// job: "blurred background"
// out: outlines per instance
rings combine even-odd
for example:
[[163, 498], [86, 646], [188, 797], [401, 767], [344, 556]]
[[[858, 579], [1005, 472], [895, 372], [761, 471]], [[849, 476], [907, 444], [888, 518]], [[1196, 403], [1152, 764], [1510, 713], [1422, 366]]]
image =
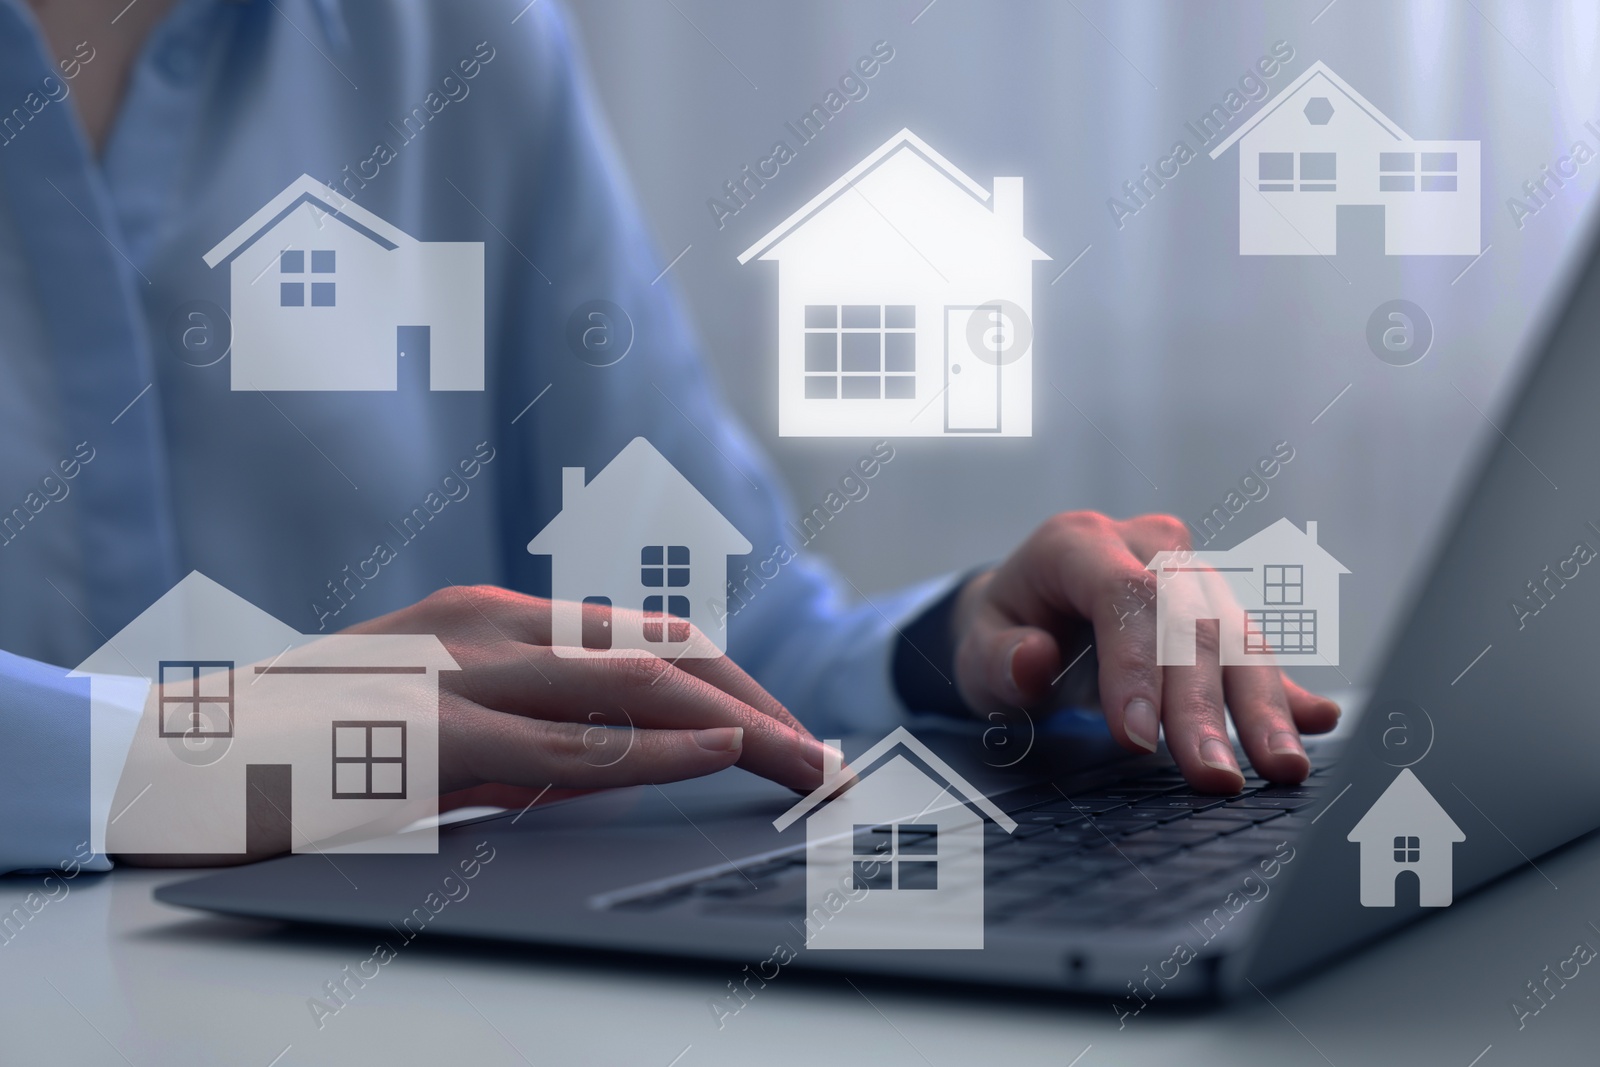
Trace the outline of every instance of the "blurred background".
[[[1120, 516], [1163, 510], [1197, 523], [1282, 441], [1295, 451], [1262, 500], [1246, 505], [1211, 548], [1226, 548], [1282, 517], [1320, 522], [1320, 541], [1352, 571], [1343, 583], [1343, 674], [1358, 684], [1374, 672], [1382, 634], [1515, 380], [1527, 335], [1556, 283], [1600, 173], [1597, 159], [1535, 201], [1522, 188], [1581, 142], [1600, 151], [1600, 92], [1600, 5], [1352, 0], [1208, 4], [1114, 0], [805, 0], [570, 0], [604, 104], [665, 263], [682, 254], [662, 283], [679, 286], [734, 408], [783, 472], [797, 504], [818, 503], [870, 440], [777, 438], [775, 264], [737, 265], [736, 255], [905, 126], [988, 189], [997, 174], [1024, 177], [1026, 236], [1053, 258], [1035, 267], [1034, 434], [1030, 440], [896, 440], [897, 458], [814, 544], [869, 594], [1002, 555], [1054, 511], [1089, 507]], [[1320, 59], [1413, 137], [1482, 142], [1482, 256], [1385, 257], [1379, 217], [1343, 218], [1337, 257], [1238, 255], [1238, 151], [1193, 160], [1120, 226], [1106, 202], [1161, 157], [1240, 82], [1281, 41], [1292, 51], [1267, 100]], [[788, 129], [882, 41], [894, 58], [722, 228], [707, 202], [781, 140], [800, 143]], [[1398, 297], [1418, 304], [1432, 321], [1433, 345], [1421, 362], [1399, 368], [1376, 358], [1365, 337], [1376, 307]], [[1343, 684], [1331, 667], [1303, 673], [1313, 685]]]

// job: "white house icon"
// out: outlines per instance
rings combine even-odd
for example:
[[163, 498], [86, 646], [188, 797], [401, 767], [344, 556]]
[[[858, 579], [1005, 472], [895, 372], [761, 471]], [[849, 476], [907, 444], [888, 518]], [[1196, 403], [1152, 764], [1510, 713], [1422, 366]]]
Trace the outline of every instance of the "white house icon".
[[[459, 668], [437, 636], [420, 634], [304, 635], [199, 572], [190, 573], [70, 672], [90, 677], [91, 764], [127, 757], [109, 810], [120, 813], [105, 830], [107, 852], [166, 854], [234, 854], [285, 851], [435, 852], [438, 844], [434, 831], [386, 837], [415, 820], [438, 813], [438, 672]], [[124, 721], [104, 708], [128, 689], [130, 680], [146, 682], [150, 693], [132, 737], [112, 745], [102, 723]], [[97, 770], [93, 788], [118, 780]]]
[[[634, 439], [586, 485], [583, 467], [563, 467], [561, 511], [526, 546], [531, 554], [552, 556], [553, 636], [555, 653], [565, 657], [648, 655], [697, 658], [716, 657], [726, 648], [727, 557], [752, 552], [752, 546], [685, 477], [642, 436]], [[707, 640], [693, 640], [691, 622]]]
[[[1015, 822], [909, 731], [900, 726], [871, 747], [846, 770], [836, 764], [825, 767], [823, 784], [774, 821], [780, 832], [804, 816], [806, 820], [807, 947], [813, 949], [982, 949], [984, 942], [984, 815], [1008, 833], [1015, 831]], [[915, 756], [923, 766], [910, 762], [905, 753]], [[838, 752], [838, 740], [826, 743]]]
[[1338, 207], [1371, 204], [1384, 210], [1385, 251], [1391, 255], [1476, 255], [1480, 254], [1480, 141], [1423, 141], [1415, 140], [1319, 60], [1283, 89], [1282, 93], [1210, 150], [1213, 160], [1239, 142], [1240, 253], [1244, 255], [1333, 255], [1336, 251]]
[[398, 389], [402, 361], [410, 358], [405, 377], [420, 384], [425, 363], [429, 390], [482, 390], [484, 386], [484, 263], [482, 242], [421, 242], [303, 174], [203, 256], [208, 267], [230, 266], [231, 386], [234, 390], [378, 391]]
[[[1339, 658], [1339, 577], [1350, 571], [1318, 544], [1318, 523], [1308, 520], [1304, 532], [1285, 517], [1227, 551], [1162, 551], [1146, 567], [1157, 575], [1158, 665], [1193, 665], [1195, 653], [1195, 623], [1202, 618], [1218, 620], [1221, 665], [1252, 666], [1270, 660], [1279, 664], [1337, 665]], [[1221, 578], [1234, 601], [1222, 611], [1206, 593], [1206, 583]]]
[[1419, 881], [1419, 905], [1426, 907], [1448, 907], [1453, 901], [1453, 844], [1465, 841], [1465, 835], [1409, 768], [1403, 769], [1350, 832], [1347, 839], [1360, 845], [1360, 902], [1365, 907], [1395, 907], [1395, 881], [1402, 871], [1414, 871]]
[[778, 317], [779, 432], [781, 436], [1030, 436], [1032, 410], [1032, 264], [1050, 258], [1023, 236], [1023, 179], [997, 176], [992, 195], [909, 130], [902, 130], [737, 257], [742, 265], [756, 259], [780, 263]]

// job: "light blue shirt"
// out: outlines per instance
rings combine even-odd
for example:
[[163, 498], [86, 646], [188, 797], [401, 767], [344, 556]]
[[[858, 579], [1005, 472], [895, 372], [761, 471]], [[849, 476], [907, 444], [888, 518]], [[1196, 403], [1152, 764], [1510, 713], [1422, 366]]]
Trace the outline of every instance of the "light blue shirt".
[[[305, 0], [184, 0], [149, 37], [99, 161], [72, 113], [71, 84], [19, 0], [0, 0], [0, 450], [0, 712], [0, 870], [62, 864], [88, 836], [88, 687], [64, 674], [195, 568], [305, 633], [329, 632], [415, 602], [441, 587], [482, 582], [547, 595], [550, 567], [524, 546], [559, 509], [562, 466], [600, 470], [633, 436], [646, 436], [756, 547], [750, 561], [731, 560], [732, 579], [783, 544], [799, 548], [775, 474], [726, 410], [698, 355], [697, 342], [630, 195], [562, 14], [550, 0], [525, 8], [493, 0], [392, 4]], [[228, 306], [227, 268], [207, 269], [201, 256], [303, 172], [423, 241], [483, 241], [485, 261], [486, 388], [481, 392], [323, 392], [234, 392], [214, 335], [183, 335], [199, 302]], [[729, 626], [729, 654], [817, 732], [885, 729], [903, 714], [889, 675], [895, 629], [939, 593], [937, 583], [863, 605], [843, 596], [826, 566], [804, 552], [750, 593]], [[625, 360], [604, 368], [579, 360], [566, 339], [569, 316], [590, 299], [608, 299], [628, 311], [636, 338]], [[393, 551], [374, 579], [351, 582], [382, 543]], [[486, 449], [493, 456], [469, 482], [452, 475]], [[401, 526], [420, 507], [428, 521]]]

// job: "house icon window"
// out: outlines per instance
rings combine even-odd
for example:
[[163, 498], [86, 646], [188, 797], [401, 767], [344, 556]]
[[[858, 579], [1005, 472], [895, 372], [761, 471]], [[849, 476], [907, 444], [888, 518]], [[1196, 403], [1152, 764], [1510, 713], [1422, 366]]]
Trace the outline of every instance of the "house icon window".
[[[306, 252], [299, 250], [284, 250], [279, 257], [279, 272], [284, 280], [280, 281], [280, 307], [306, 307]], [[331, 277], [336, 271], [336, 253], [332, 250], [313, 250], [310, 255], [312, 276], [328, 276], [309, 282], [310, 305], [314, 307], [336, 307], [336, 286]]]
[[938, 888], [938, 824], [906, 823], [876, 826], [858, 824], [854, 826], [853, 869], [852, 876], [853, 888], [859, 890], [934, 890]]
[[915, 305], [806, 305], [804, 311], [805, 333], [805, 378], [804, 395], [806, 399], [915, 399]]
[[[1197, 622], [1215, 620], [1218, 626], [1219, 653], [1223, 666], [1250, 665], [1269, 654], [1281, 663], [1338, 664], [1339, 577], [1349, 570], [1318, 544], [1318, 522], [1308, 520], [1303, 531], [1285, 517], [1228, 550], [1159, 551], [1148, 566], [1157, 573], [1157, 662], [1162, 666], [1193, 665]], [[1212, 602], [1200, 575], [1210, 575], [1224, 583], [1237, 608]]]
[[727, 557], [752, 552], [751, 544], [646, 438], [637, 437], [590, 479], [583, 467], [562, 467], [561, 510], [527, 546], [530, 554], [551, 556], [552, 638], [556, 655], [575, 658], [600, 652], [627, 655], [714, 657], [726, 647], [728, 604]]
[[690, 579], [690, 550], [688, 546], [678, 545], [663, 546], [654, 545], [641, 548], [641, 585], [652, 588], [671, 587], [676, 588], [688, 586]]
[[234, 731], [233, 661], [176, 660], [158, 662], [159, 736], [181, 738], [232, 738]]
[[[689, 639], [690, 599], [683, 595], [649, 595], [644, 597], [642, 607], [643, 612], [642, 633], [646, 641], [680, 643]], [[641, 548], [641, 585], [647, 589], [672, 588], [686, 588], [691, 584], [690, 547], [683, 545], [651, 545]]]
[[1412, 864], [1420, 862], [1421, 855], [1420, 848], [1420, 839], [1416, 836], [1395, 836], [1393, 840], [1393, 858], [1396, 863], [1407, 864]]
[[406, 799], [407, 761], [407, 723], [403, 720], [337, 720], [332, 722], [333, 760], [333, 799]]
[[1278, 605], [1299, 605], [1304, 603], [1304, 565], [1266, 565], [1263, 569], [1263, 603]]

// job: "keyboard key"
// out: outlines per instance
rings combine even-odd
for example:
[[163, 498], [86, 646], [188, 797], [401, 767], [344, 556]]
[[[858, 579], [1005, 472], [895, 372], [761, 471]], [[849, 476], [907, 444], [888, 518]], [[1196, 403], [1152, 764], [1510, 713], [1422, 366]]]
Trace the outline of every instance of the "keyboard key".
[[1215, 839], [1221, 835], [1214, 827], [1194, 826], [1186, 824], [1160, 826], [1155, 832], [1136, 839], [1142, 841], [1154, 839], [1164, 843], [1174, 843], [1187, 846]]
[[1227, 806], [1232, 809], [1275, 809], [1290, 811], [1310, 805], [1312, 801], [1303, 799], [1287, 798], [1255, 795], [1229, 801]]
[[1147, 799], [1139, 802], [1135, 805], [1135, 809], [1173, 811], [1177, 810], [1200, 811], [1221, 806], [1227, 801], [1226, 797], [1170, 796], [1166, 795]]
[[1004, 810], [1012, 814], [1041, 804], [1061, 800], [1061, 793], [1051, 786], [1047, 784], [1040, 786], [1031, 786], [1006, 792], [992, 799]]
[[1242, 862], [1237, 855], [1206, 849], [1188, 849], [1156, 865], [1154, 869], [1163, 881], [1171, 881], [1174, 885], [1203, 884], [1215, 884], [1224, 873], [1241, 868]]
[[1022, 895], [997, 899], [992, 894], [986, 894], [984, 903], [985, 923], [998, 924], [1025, 919], [1029, 913], [1053, 905], [1053, 900], [1049, 895], [1031, 891]]
[[1007, 887], [1050, 896], [1064, 896], [1080, 892], [1084, 887], [1104, 878], [1106, 872], [1097, 872], [1091, 875], [1074, 874], [1069, 872], [1062, 872], [1053, 877], [1047, 877], [1040, 873], [1007, 884]]
[[1256, 809], [1246, 812], [1207, 813], [1176, 824], [1185, 827], [1195, 826], [1211, 830], [1217, 836], [1228, 835], [1250, 830], [1265, 820], [1281, 816], [1284, 813], [1269, 809]]
[[1270, 844], [1255, 840], [1244, 840], [1238, 835], [1232, 835], [1194, 846], [1190, 851], [1196, 855], [1209, 858], [1214, 857], [1225, 858], [1241, 866], [1260, 857], [1271, 855], [1277, 842]]
[[1156, 825], [1160, 820], [1161, 813], [1156, 810], [1142, 810], [1129, 809], [1097, 816], [1082, 825], [1091, 830], [1097, 828], [1110, 835], [1127, 832], [1132, 832]]
[[1122, 912], [1147, 909], [1159, 894], [1159, 888], [1149, 882], [1136, 876], [1128, 880], [1120, 880], [1116, 883], [1101, 882], [1087, 888], [1081, 893], [1065, 897], [1065, 903], [1080, 910], [1101, 909]]
[[1108, 847], [1085, 849], [1042, 859], [1035, 869], [1042, 872], [1074, 871], [1079, 872], [1103, 872], [1109, 870], [1119, 870], [1127, 863], [1114, 850]]
[[1302, 799], [1317, 799], [1323, 795], [1323, 784], [1315, 781], [1308, 781], [1295, 786], [1283, 785], [1270, 785], [1259, 790], [1255, 795], [1265, 797], [1276, 797]]
[[1015, 834], [1022, 839], [1018, 847], [1025, 851], [1053, 851], [1077, 845], [1082, 842], [1101, 838], [1101, 833], [1085, 823], [1065, 825], [1019, 827]]
[[1035, 866], [1044, 860], [1038, 855], [1025, 852], [1012, 851], [994, 855], [986, 855], [984, 865], [985, 876], [989, 880], [996, 880], [1008, 877], [1016, 872]]
[[1074, 814], [1057, 813], [1046, 811], [1027, 811], [1014, 816], [1015, 821], [1021, 826], [1032, 826], [1041, 825], [1054, 826], [1082, 820], [1083, 816]]
[[1135, 865], [1159, 859], [1177, 852], [1182, 846], [1177, 844], [1157, 841], [1144, 841], [1136, 838], [1116, 843], [1114, 853], [1125, 857]]
[[1097, 798], [1079, 798], [1075, 797], [1070, 800], [1060, 799], [1045, 802], [1030, 809], [1031, 812], [1044, 812], [1056, 814], [1086, 816], [1104, 813], [1126, 807], [1129, 801], [1119, 799]]
[[1151, 782], [1171, 781], [1181, 784], [1185, 781], [1183, 773], [1171, 764], [1158, 769], [1149, 770], [1144, 773], [1126, 779], [1129, 784], [1143, 784]]
[[1203, 820], [1214, 822], [1232, 822], [1250, 825], [1267, 817], [1264, 809], [1236, 807], [1225, 805], [1196, 813], [1180, 821]]
[[1165, 789], [1155, 786], [1140, 786], [1130, 785], [1125, 787], [1116, 787], [1096, 790], [1082, 794], [1070, 794], [1072, 802], [1081, 804], [1086, 802], [1105, 803], [1110, 802], [1129, 803], [1163, 793]]

